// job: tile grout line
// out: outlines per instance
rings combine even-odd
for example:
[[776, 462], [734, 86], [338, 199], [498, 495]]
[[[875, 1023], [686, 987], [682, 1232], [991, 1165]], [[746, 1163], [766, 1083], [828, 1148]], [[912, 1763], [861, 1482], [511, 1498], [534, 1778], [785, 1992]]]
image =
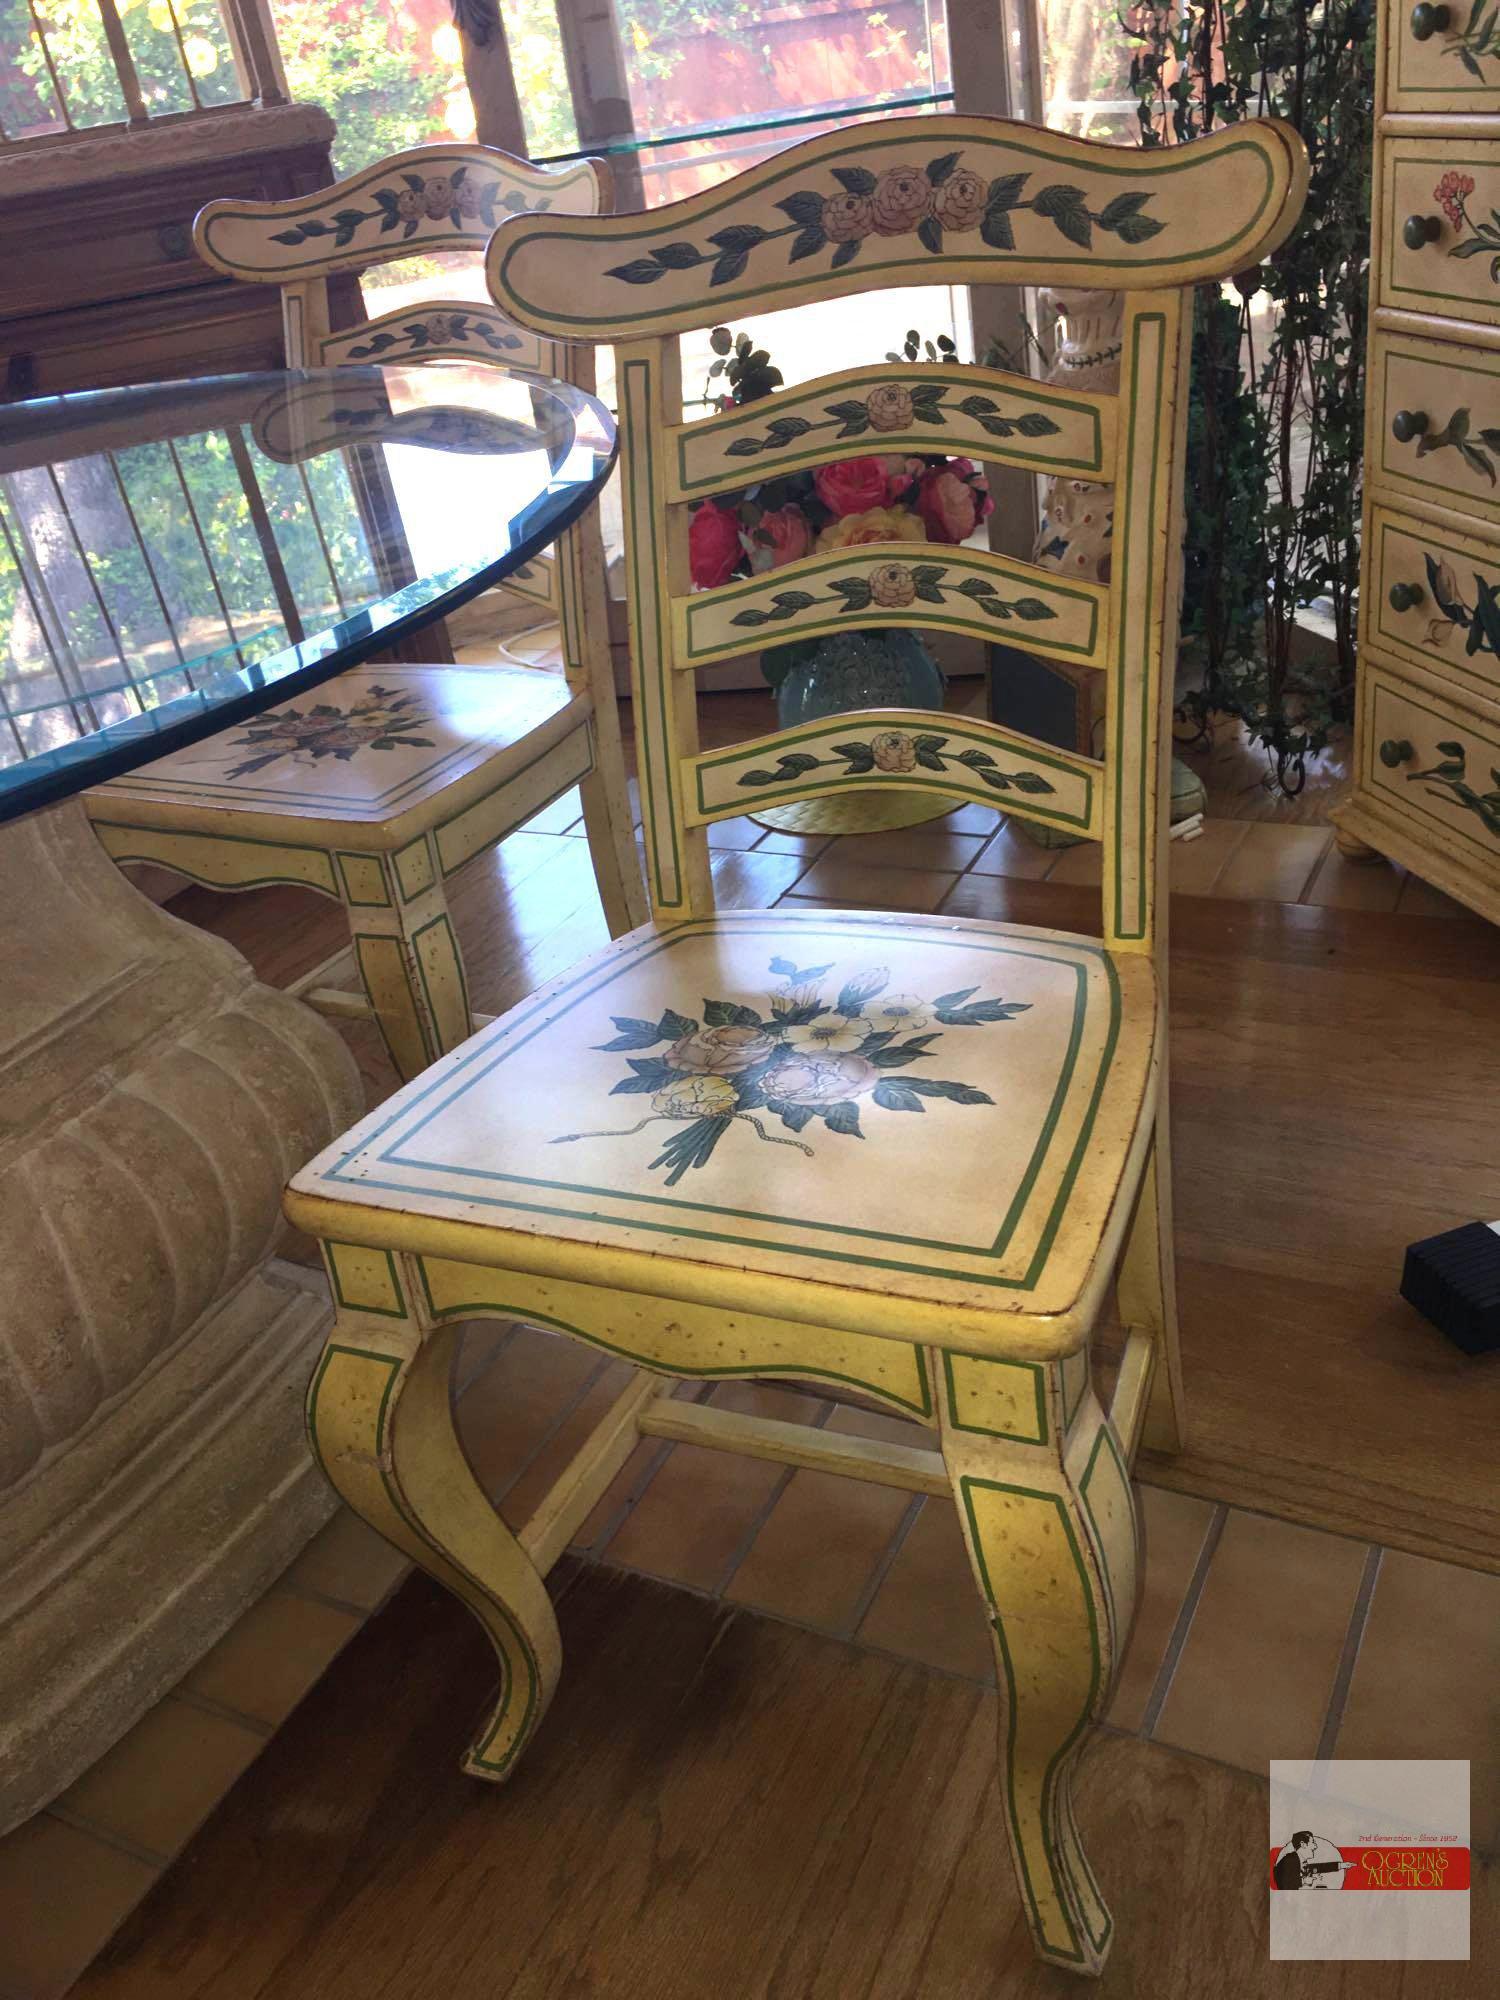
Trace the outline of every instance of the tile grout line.
[[1137, 1733], [1144, 1740], [1152, 1740], [1171, 1687], [1206, 1581], [1209, 1570], [1227, 1522], [1229, 1509], [1226, 1503], [1219, 1503], [1207, 1527], [1202, 1544]]
[[877, 1561], [855, 1605], [846, 1628], [840, 1635], [852, 1643], [859, 1643], [855, 1638], [896, 1561], [921, 1511], [925, 1495], [912, 1495], [901, 1518], [897, 1523], [885, 1550]]
[[113, 1831], [54, 1801], [43, 1810], [43, 1816], [63, 1824], [159, 1873], [171, 1865], [174, 1856], [160, 1853]]
[[518, 1323], [511, 1321], [503, 1338], [497, 1343], [489, 1356], [460, 1380], [455, 1378], [451, 1400], [453, 1408], [474, 1388], [483, 1381], [514, 1341]]
[[[715, 1599], [721, 1599], [751, 1551], [756, 1540], [796, 1475], [798, 1467], [790, 1465], [785, 1468], [765, 1501], [755, 1515], [740, 1542], [730, 1555], [727, 1566], [711, 1593]], [[821, 1431], [831, 1419], [837, 1406], [831, 1401], [825, 1401], [816, 1420], [805, 1428]]]
[[[587, 1551], [573, 1551], [581, 1554], [585, 1560], [599, 1560], [645, 1494], [662, 1465], [675, 1447], [671, 1440], [662, 1440], [643, 1468], [641, 1476], [632, 1486], [600, 1536]], [[690, 1401], [696, 1404], [706, 1402], [717, 1382], [705, 1381], [699, 1385]]]
[[[303, 1585], [290, 1580], [290, 1572], [285, 1572], [270, 1588], [310, 1603], [337, 1611], [362, 1624], [376, 1614], [397, 1586], [393, 1584], [374, 1605], [362, 1605], [310, 1586]], [[411, 1568], [411, 1558], [404, 1558], [407, 1568]]]
[[272, 1725], [179, 1685], [170, 1691], [163, 1699], [174, 1700], [220, 1720], [233, 1723], [267, 1742], [274, 1736], [278, 1725]]
[[598, 1355], [594, 1368], [588, 1373], [546, 1426], [520, 1464], [502, 1476], [493, 1488], [486, 1489], [486, 1499], [498, 1512], [505, 1498], [535, 1462], [581, 1405], [583, 1401], [610, 1365], [611, 1356]]
[[1384, 1548], [1372, 1544], [1368, 1549], [1335, 1675], [1323, 1726], [1314, 1756], [1317, 1761], [1333, 1757], [1383, 1561]]

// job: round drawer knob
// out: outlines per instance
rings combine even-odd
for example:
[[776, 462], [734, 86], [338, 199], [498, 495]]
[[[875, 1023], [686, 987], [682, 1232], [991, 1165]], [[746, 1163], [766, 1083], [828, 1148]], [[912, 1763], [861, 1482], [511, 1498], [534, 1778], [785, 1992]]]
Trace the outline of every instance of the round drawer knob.
[[1397, 582], [1392, 585], [1388, 594], [1388, 600], [1392, 608], [1399, 613], [1414, 609], [1424, 601], [1424, 591], [1420, 585], [1407, 582]]
[[1415, 755], [1414, 747], [1409, 741], [1388, 739], [1380, 744], [1378, 753], [1381, 761], [1387, 768], [1393, 769], [1405, 762], [1412, 761]]
[[1426, 0], [1422, 0], [1413, 8], [1410, 19], [1410, 31], [1413, 39], [1423, 43], [1435, 34], [1447, 30], [1450, 20], [1450, 9], [1445, 5], [1428, 4]]
[[1403, 242], [1408, 249], [1415, 251], [1420, 250], [1429, 244], [1437, 241], [1441, 233], [1441, 221], [1435, 216], [1412, 215], [1405, 219], [1402, 229]]
[[1430, 425], [1426, 413], [1401, 410], [1394, 414], [1391, 424], [1391, 432], [1397, 443], [1408, 444], [1424, 435]]

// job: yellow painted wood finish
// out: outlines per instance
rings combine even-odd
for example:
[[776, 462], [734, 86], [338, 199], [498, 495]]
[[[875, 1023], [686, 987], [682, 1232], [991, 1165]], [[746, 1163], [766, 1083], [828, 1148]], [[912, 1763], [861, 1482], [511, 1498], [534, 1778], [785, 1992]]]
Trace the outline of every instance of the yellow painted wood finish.
[[[463, 299], [421, 301], [341, 332], [331, 329], [328, 277], [439, 250], [480, 249], [501, 220], [525, 208], [592, 216], [608, 205], [612, 186], [605, 163], [585, 160], [551, 171], [480, 144], [441, 144], [397, 154], [310, 196], [274, 203], [214, 202], [194, 222], [194, 245], [206, 263], [242, 281], [281, 286], [287, 365], [309, 368], [453, 358], [497, 364], [565, 378], [586, 389], [595, 383], [592, 352], [518, 326], [492, 304]], [[593, 509], [560, 536], [555, 556], [535, 557], [502, 589], [560, 620], [567, 690], [593, 719], [581, 743], [589, 752], [563, 784], [581, 781], [585, 832], [611, 933], [628, 931], [646, 915], [619, 736], [598, 510]], [[519, 822], [480, 809], [464, 833], [447, 836], [445, 866], [456, 865], [453, 854], [477, 852]]]
[[846, 714], [696, 757], [689, 764], [692, 786], [685, 811], [690, 822], [708, 822], [760, 806], [829, 792], [829, 776], [868, 789], [872, 775], [864, 757], [848, 754], [851, 737], [887, 783], [901, 790], [929, 790], [991, 806], [1100, 839], [1103, 834], [1104, 764], [1073, 752], [1040, 747], [1029, 737], [941, 712], [863, 710], [853, 732]]
[[[554, 337], [622, 341], [679, 334], [741, 309], [773, 310], [882, 287], [929, 283], [1083, 284], [1111, 289], [1175, 290], [1259, 262], [1286, 237], [1306, 195], [1306, 154], [1290, 125], [1263, 119], [1225, 129], [1197, 145], [1142, 154], [1000, 120], [947, 114], [848, 126], [797, 145], [728, 182], [642, 216], [527, 216], [504, 225], [487, 251], [492, 294], [510, 318]], [[939, 166], [934, 200], [917, 180]], [[1078, 189], [1078, 201], [1045, 196], [1047, 188]], [[1077, 218], [1059, 227], [1060, 209]]]
[[668, 448], [669, 499], [694, 500], [743, 488], [748, 478], [765, 480], [817, 463], [819, 446], [830, 439], [853, 452], [963, 455], [1106, 483], [1114, 477], [1114, 398], [1061, 390], [1006, 371], [956, 365], [890, 364], [872, 389], [867, 366], [778, 393], [774, 399], [676, 427]]
[[1384, 854], [1493, 921], [1500, 921], [1500, 781], [1495, 778], [1500, 666], [1478, 607], [1500, 576], [1500, 294], [1495, 251], [1486, 244], [1500, 192], [1500, 58], [1488, 47], [1494, 19], [1460, 1], [1420, 40], [1407, 6], [1380, 0], [1370, 286], [1372, 335], [1367, 403], [1356, 734], [1353, 787], [1334, 813], [1340, 851], [1363, 861]]
[[[1006, 637], [1039, 655], [1102, 668], [1107, 663], [1109, 591], [1096, 584], [1064, 581], [1033, 564], [979, 550], [888, 543], [811, 555], [767, 573], [676, 599], [672, 606], [674, 662], [686, 670], [744, 653], [748, 645], [800, 641], [847, 629], [881, 629], [896, 623], [918, 629], [966, 634], [989, 640]], [[843, 586], [851, 578], [862, 586], [858, 609]]]
[[[610, 945], [481, 1031], [462, 1058], [408, 1087], [294, 1178], [285, 1209], [315, 1236], [401, 1262], [421, 1300], [402, 1309], [402, 1351], [475, 1314], [517, 1317], [579, 1338], [660, 1377], [787, 1376], [849, 1386], [938, 1428], [939, 1453], [880, 1446], [669, 1400], [634, 1382], [521, 1540], [542, 1563], [638, 1434], [954, 1495], [1000, 1667], [1002, 1784], [1013, 1859], [1039, 1956], [1080, 1973], [1101, 1970], [1113, 1931], [1071, 1812], [1071, 1769], [1090, 1722], [1102, 1714], [1131, 1625], [1139, 1560], [1127, 1458], [1141, 1430], [1171, 1450], [1184, 1423], [1172, 1280], [1163, 1004], [1166, 729], [1176, 643], [1190, 285], [1252, 264], [1296, 223], [1306, 163], [1286, 127], [1248, 123], [1203, 144], [1142, 157], [997, 122], [941, 116], [844, 128], [646, 218], [521, 218], [498, 231], [487, 264], [501, 309], [546, 337], [617, 339], [627, 583], [644, 830], [655, 923]], [[1128, 289], [1120, 397], [1057, 403], [1056, 450], [1096, 449], [1116, 486], [1116, 545], [1111, 583], [1073, 594], [1081, 654], [1102, 670], [1110, 727], [1103, 761], [1068, 756], [981, 720], [874, 710], [703, 755], [693, 696], [693, 659], [810, 629], [813, 584], [842, 579], [851, 623], [919, 624], [960, 578], [972, 617], [1027, 644], [1052, 620], [972, 611], [991, 592], [1062, 590], [1020, 564], [917, 546], [831, 553], [728, 590], [692, 596], [686, 555], [690, 504], [788, 443], [808, 465], [851, 455], [847, 436], [903, 438], [918, 375], [930, 380], [923, 425], [967, 382], [981, 382], [1001, 413], [1033, 387], [966, 371], [848, 371], [737, 413], [684, 427], [677, 333], [711, 324], [752, 293], [760, 309], [901, 283], [1056, 280], [1061, 266]], [[814, 909], [714, 913], [704, 827], [748, 798], [914, 781], [1064, 819], [1104, 841], [1104, 940], [972, 920]], [[1091, 1388], [1088, 1341], [1116, 1276], [1131, 1332], [1118, 1435]], [[486, 1629], [499, 1631], [516, 1571], [506, 1545], [480, 1579]]]

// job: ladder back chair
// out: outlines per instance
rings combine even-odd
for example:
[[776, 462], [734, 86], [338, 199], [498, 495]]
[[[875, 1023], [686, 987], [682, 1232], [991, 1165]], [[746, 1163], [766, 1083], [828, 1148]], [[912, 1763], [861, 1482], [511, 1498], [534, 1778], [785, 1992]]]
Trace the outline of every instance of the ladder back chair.
[[[635, 701], [653, 922], [538, 993], [363, 1123], [293, 1179], [287, 1213], [323, 1240], [339, 1313], [309, 1394], [313, 1448], [345, 1499], [474, 1609], [500, 1657], [500, 1697], [467, 1756], [472, 1773], [503, 1779], [547, 1708], [559, 1666], [558, 1631], [542, 1579], [641, 1436], [688, 1441], [954, 1498], [998, 1660], [1001, 1777], [1020, 1904], [1042, 1958], [1090, 1974], [1105, 1962], [1112, 1921], [1080, 1845], [1069, 1789], [1087, 1724], [1103, 1712], [1133, 1619], [1141, 1545], [1129, 1471], [1138, 1440], [1177, 1450], [1184, 1423], [1173, 1284], [1164, 1050], [1165, 778], [1180, 562], [1191, 287], [1255, 265], [1295, 224], [1306, 190], [1306, 156], [1289, 126], [1252, 121], [1193, 146], [1139, 154], [996, 120], [936, 115], [845, 127], [651, 215], [507, 222], [487, 253], [493, 292], [507, 315], [551, 338], [616, 342]], [[881, 785], [920, 786], [1065, 826], [1104, 843], [1103, 939], [995, 922], [812, 909], [714, 914], [705, 827], [747, 803]], [[1115, 484], [1115, 564], [1109, 584], [1076, 583], [988, 551], [889, 545], [816, 553], [754, 578], [693, 594], [686, 559], [690, 507], [768, 473], [847, 457], [852, 437], [886, 452], [959, 452]], [[1073, 393], [1012, 374], [946, 364], [852, 369], [725, 413], [683, 422], [677, 336], [728, 316], [905, 283], [1056, 283], [1060, 268], [1127, 294], [1119, 395]], [[692, 669], [766, 637], [895, 624], [987, 634], [1019, 621], [1036, 650], [1095, 668], [1107, 689], [1108, 745], [1097, 761], [968, 717], [900, 710], [844, 714], [718, 751], [698, 748]], [[449, 1416], [447, 1378], [458, 1325], [490, 1312], [557, 1329], [638, 1363], [638, 1374], [530, 1521], [512, 1536], [465, 1468]], [[839, 1436], [671, 1398], [669, 1380], [782, 1374], [848, 1387], [936, 1431], [935, 1451]], [[1129, 1341], [1109, 1408], [1090, 1383], [1089, 1337], [1112, 1282]]]
[[[352, 669], [258, 724], [261, 730], [338, 708], [358, 731], [382, 716], [423, 722], [426, 748], [364, 744], [349, 763], [298, 770], [297, 789], [241, 782], [245, 739], [232, 731], [88, 792], [84, 803], [108, 852], [120, 862], [154, 862], [214, 888], [234, 890], [285, 882], [312, 888], [345, 904], [364, 1001], [329, 986], [335, 961], [297, 988], [326, 1012], [373, 1014], [399, 1076], [409, 1079], [468, 1036], [475, 1024], [444, 883], [459, 868], [579, 783], [589, 851], [611, 935], [640, 923], [646, 910], [622, 755], [608, 634], [598, 507], [559, 537], [556, 556], [534, 559], [513, 583], [537, 611], [560, 619], [564, 674], [505, 664], [472, 669], [395, 662]], [[588, 160], [554, 173], [481, 145], [435, 145], [399, 154], [312, 195], [275, 202], [213, 201], [196, 216], [193, 241], [203, 260], [238, 280], [280, 285], [289, 368], [439, 360], [499, 363], [593, 387], [593, 350], [518, 327], [485, 302], [420, 302], [337, 332], [330, 327], [329, 277], [433, 250], [482, 249], [501, 218], [526, 211], [595, 215], [609, 203], [608, 167]]]

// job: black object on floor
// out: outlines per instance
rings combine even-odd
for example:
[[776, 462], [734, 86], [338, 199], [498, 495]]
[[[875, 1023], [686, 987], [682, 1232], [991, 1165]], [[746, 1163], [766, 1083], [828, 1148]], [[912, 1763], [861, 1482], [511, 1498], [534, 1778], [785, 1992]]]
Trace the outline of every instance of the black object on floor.
[[1500, 1349], [1500, 1227], [1476, 1221], [1416, 1243], [1407, 1249], [1400, 1293], [1466, 1354], [1476, 1355]]

